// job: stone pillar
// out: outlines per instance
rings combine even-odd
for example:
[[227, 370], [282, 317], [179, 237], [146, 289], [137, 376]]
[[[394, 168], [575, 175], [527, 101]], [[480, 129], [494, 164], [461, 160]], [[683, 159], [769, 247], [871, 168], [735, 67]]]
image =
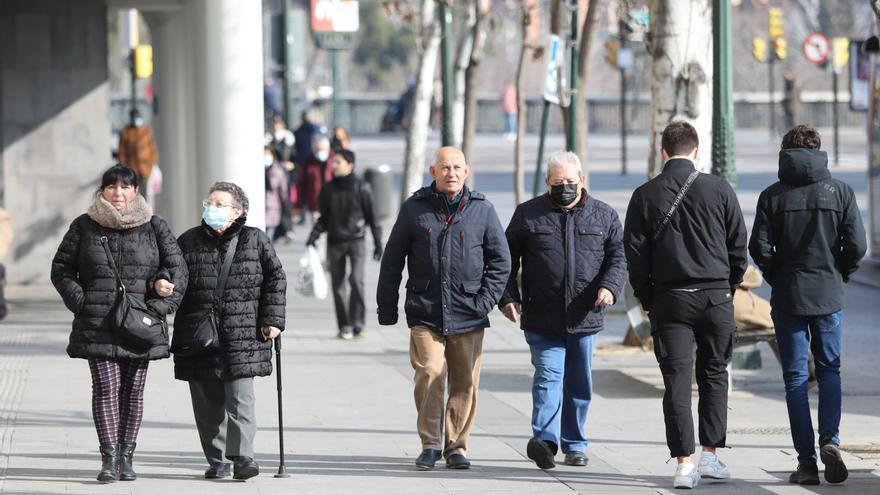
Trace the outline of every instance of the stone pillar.
[[196, 80], [197, 138], [197, 179], [200, 190], [219, 180], [234, 182], [242, 187], [248, 194], [250, 205], [248, 224], [262, 228], [265, 224], [265, 182], [262, 161], [263, 133], [262, 4], [260, 0], [190, 0], [193, 9]]

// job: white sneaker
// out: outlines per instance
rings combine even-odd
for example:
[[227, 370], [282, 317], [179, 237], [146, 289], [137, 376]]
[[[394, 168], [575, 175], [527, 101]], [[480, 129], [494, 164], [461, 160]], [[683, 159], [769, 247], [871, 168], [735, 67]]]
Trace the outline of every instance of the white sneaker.
[[700, 479], [700, 474], [693, 463], [680, 463], [677, 467], [673, 482], [674, 488], [681, 489], [691, 489], [696, 487]]
[[730, 473], [726, 465], [715, 456], [708, 457], [704, 455], [701, 455], [698, 468], [698, 471], [701, 477], [709, 478], [719, 480], [725, 480], [730, 478]]

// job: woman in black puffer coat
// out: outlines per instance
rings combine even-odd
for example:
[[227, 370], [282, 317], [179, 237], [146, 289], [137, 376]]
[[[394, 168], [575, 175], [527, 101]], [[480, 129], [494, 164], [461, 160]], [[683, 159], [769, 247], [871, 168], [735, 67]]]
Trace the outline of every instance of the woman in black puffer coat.
[[226, 477], [233, 471], [235, 479], [246, 479], [258, 475], [259, 469], [253, 458], [253, 441], [256, 431], [253, 377], [272, 374], [272, 340], [285, 328], [286, 276], [269, 238], [262, 230], [244, 225], [248, 208], [247, 196], [238, 185], [219, 181], [212, 186], [204, 203], [203, 223], [179, 236], [179, 242], [189, 270], [188, 290], [175, 319], [175, 338], [190, 335], [206, 313], [212, 309], [214, 292], [230, 241], [238, 238], [225, 288], [216, 309], [220, 350], [213, 354], [201, 356], [175, 356], [175, 378], [189, 382], [195, 419], [203, 450], [209, 465], [204, 478], [212, 479]]
[[131, 347], [104, 323], [117, 299], [116, 278], [101, 240], [105, 237], [128, 293], [143, 299], [150, 308], [163, 317], [175, 311], [182, 299], [188, 279], [186, 267], [177, 243], [164, 220], [152, 214], [152, 209], [138, 192], [138, 178], [132, 169], [118, 164], [104, 173], [100, 191], [87, 212], [74, 220], [64, 237], [52, 262], [51, 279], [67, 307], [75, 314], [67, 352], [71, 357], [88, 359], [92, 377], [92, 412], [100, 443], [102, 466], [98, 481], [134, 480], [136, 475], [132, 467], [132, 457], [143, 414], [143, 393], [149, 360], [169, 357], [167, 337], [164, 343], [143, 351]]

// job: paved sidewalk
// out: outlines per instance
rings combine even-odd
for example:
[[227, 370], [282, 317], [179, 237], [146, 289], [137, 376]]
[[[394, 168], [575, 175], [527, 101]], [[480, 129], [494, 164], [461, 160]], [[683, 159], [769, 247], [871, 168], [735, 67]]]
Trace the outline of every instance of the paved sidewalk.
[[[627, 324], [620, 314], [610, 318], [595, 360], [595, 395], [588, 424], [590, 465], [585, 468], [560, 467], [546, 472], [538, 470], [524, 455], [529, 434], [531, 365], [520, 331], [493, 313], [493, 328], [487, 332], [479, 409], [470, 455], [474, 465], [470, 471], [415, 471], [412, 460], [419, 453], [408, 351], [408, 330], [402, 326], [378, 328], [371, 309], [365, 340], [337, 341], [331, 301], [304, 300], [295, 290], [300, 240], [293, 246], [278, 247], [289, 275], [288, 329], [284, 336], [285, 434], [289, 479], [272, 478], [278, 465], [275, 377], [257, 380], [259, 431], [255, 449], [264, 474], [247, 482], [202, 480], [205, 463], [198, 444], [186, 383], [173, 380], [170, 359], [152, 363], [146, 390], [146, 411], [134, 461], [140, 477], [136, 482], [99, 485], [94, 479], [100, 463], [90, 409], [90, 381], [86, 362], [67, 358], [64, 350], [71, 318], [50, 286], [9, 288], [11, 315], [0, 327], [0, 492], [20, 494], [280, 493], [323, 494], [352, 493], [560, 493], [669, 493], [674, 463], [667, 463], [661, 408], [662, 385], [653, 354], [618, 347]], [[730, 407], [730, 449], [719, 452], [735, 476], [731, 482], [700, 484], [699, 491], [715, 493], [812, 493], [859, 494], [880, 493], [878, 459], [845, 454], [852, 477], [843, 486], [803, 488], [787, 485], [787, 475], [796, 463], [790, 443], [779, 368], [769, 351], [764, 349], [764, 370], [735, 372]], [[842, 436], [845, 444], [880, 446], [880, 391], [874, 366], [855, 365], [844, 370], [845, 398]], [[852, 313], [865, 312], [853, 325], [870, 325], [878, 291], [865, 286], [849, 299]], [[878, 337], [870, 337], [850, 350], [877, 348]], [[366, 281], [376, 280], [377, 264], [369, 261]], [[371, 308], [375, 289], [369, 283], [368, 294]]]

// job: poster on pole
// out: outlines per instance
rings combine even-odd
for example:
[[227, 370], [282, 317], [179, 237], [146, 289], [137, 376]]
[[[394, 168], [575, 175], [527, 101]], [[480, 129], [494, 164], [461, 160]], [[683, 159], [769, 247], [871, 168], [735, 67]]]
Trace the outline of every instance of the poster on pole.
[[870, 77], [870, 59], [868, 54], [863, 51], [864, 41], [860, 40], [858, 41], [851, 41], [849, 47], [850, 54], [849, 59], [850, 85], [849, 84], [850, 100], [850, 110], [855, 111], [866, 112], [868, 108]]
[[563, 62], [563, 57], [562, 42], [560, 37], [556, 35], [551, 35], [548, 50], [548, 59], [545, 73], [544, 96], [545, 101], [556, 104], [560, 103], [561, 72], [560, 68]]
[[311, 31], [318, 47], [324, 49], [350, 49], [354, 45], [359, 27], [359, 2], [355, 0], [311, 0]]

